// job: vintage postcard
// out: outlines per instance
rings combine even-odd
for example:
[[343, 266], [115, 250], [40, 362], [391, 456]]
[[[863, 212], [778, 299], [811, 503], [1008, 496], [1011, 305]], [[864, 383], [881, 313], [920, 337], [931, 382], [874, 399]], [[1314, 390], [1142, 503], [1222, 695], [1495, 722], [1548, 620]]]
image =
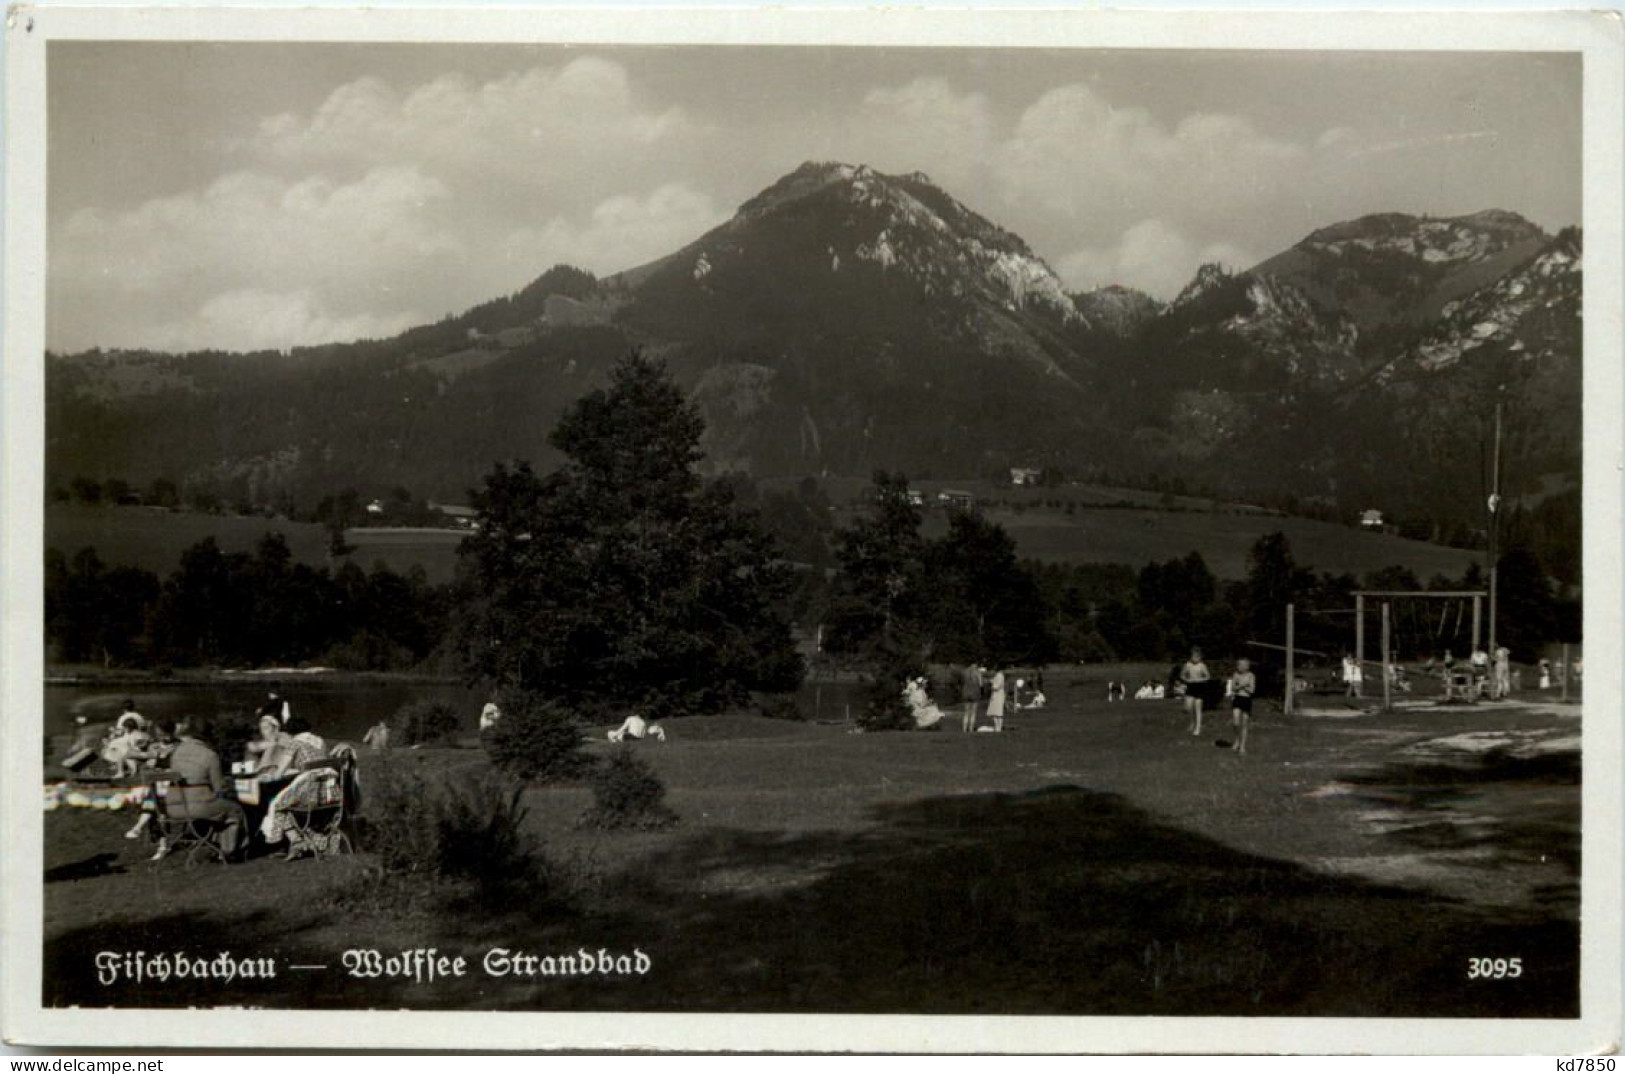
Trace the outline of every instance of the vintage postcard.
[[4, 1036], [36, 1045], [887, 1051], [1591, 1053], [1620, 1038], [1621, 30], [1618, 14], [827, 11], [106, 10], [15, 5], [8, 13], [3, 501]]

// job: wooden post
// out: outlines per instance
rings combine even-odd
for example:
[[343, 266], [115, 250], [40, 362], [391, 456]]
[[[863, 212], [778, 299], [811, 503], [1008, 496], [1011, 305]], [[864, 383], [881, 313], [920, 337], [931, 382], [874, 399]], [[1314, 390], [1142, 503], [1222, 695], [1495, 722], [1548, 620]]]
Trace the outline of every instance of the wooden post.
[[1392, 712], [1391, 684], [1389, 671], [1391, 664], [1391, 629], [1390, 606], [1389, 602], [1383, 602], [1382, 607], [1381, 634], [1381, 648], [1382, 666], [1381, 671], [1383, 687], [1383, 712]]
[[1569, 645], [1564, 642], [1561, 652], [1561, 700], [1567, 703], [1569, 691], [1569, 668], [1570, 658]]
[[1294, 625], [1294, 604], [1288, 603], [1286, 607], [1286, 649], [1284, 711], [1287, 716], [1294, 712], [1295, 694]]
[[1364, 628], [1365, 600], [1363, 595], [1358, 595], [1356, 599], [1356, 634], [1354, 650], [1354, 655], [1358, 677], [1355, 683], [1355, 697], [1363, 697], [1364, 667], [1365, 669]]
[[1472, 652], [1477, 653], [1480, 649], [1482, 613], [1482, 598], [1474, 595], [1473, 602], [1472, 635]]

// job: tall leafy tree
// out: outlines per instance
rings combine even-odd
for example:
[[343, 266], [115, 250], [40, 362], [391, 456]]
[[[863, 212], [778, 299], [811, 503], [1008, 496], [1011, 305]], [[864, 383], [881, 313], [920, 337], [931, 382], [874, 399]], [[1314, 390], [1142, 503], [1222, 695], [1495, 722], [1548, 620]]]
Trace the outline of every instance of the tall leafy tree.
[[1018, 563], [1014, 541], [1003, 528], [971, 512], [958, 512], [952, 517], [948, 534], [928, 546], [926, 560], [933, 655], [946, 661], [991, 660], [1002, 663], [1051, 660], [1055, 645], [1048, 629], [1049, 609], [1031, 572]]
[[1498, 596], [1497, 619], [1497, 642], [1510, 650], [1514, 659], [1527, 662], [1538, 659], [1545, 645], [1560, 639], [1558, 610], [1551, 582], [1540, 560], [1526, 548], [1513, 548], [1500, 557], [1497, 570]]
[[1285, 534], [1278, 531], [1259, 538], [1250, 549], [1242, 612], [1243, 627], [1251, 639], [1276, 643], [1285, 633], [1285, 607], [1288, 602], [1299, 602], [1314, 584], [1313, 573], [1297, 564]]
[[554, 474], [539, 476], [526, 464], [496, 467], [473, 496], [481, 527], [464, 543], [459, 648], [469, 672], [496, 685], [539, 693], [586, 712], [636, 706], [656, 714], [706, 711], [740, 701], [753, 689], [791, 689], [799, 682], [801, 666], [781, 609], [792, 578], [753, 516], [737, 509], [726, 484], [702, 481], [695, 470], [704, 423], [660, 363], [634, 351], [615, 366], [608, 387], [586, 395], [566, 411], [549, 440], [567, 459]]
[[872, 659], [880, 650], [902, 646], [917, 650], [924, 641], [918, 636], [925, 597], [925, 541], [920, 532], [921, 512], [910, 500], [908, 480], [902, 473], [875, 472], [870, 512], [836, 535], [837, 574], [832, 588], [826, 620], [825, 645], [830, 651]]

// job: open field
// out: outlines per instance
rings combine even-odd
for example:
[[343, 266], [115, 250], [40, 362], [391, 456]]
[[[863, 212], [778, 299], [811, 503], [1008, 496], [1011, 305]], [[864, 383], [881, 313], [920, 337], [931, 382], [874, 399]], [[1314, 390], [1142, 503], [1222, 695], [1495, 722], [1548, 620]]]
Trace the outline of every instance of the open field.
[[[727, 716], [668, 721], [671, 741], [637, 745], [666, 783], [679, 823], [668, 831], [605, 833], [576, 826], [591, 796], [578, 785], [529, 790], [529, 823], [575, 891], [573, 905], [407, 917], [345, 910], [334, 893], [356, 882], [367, 858], [286, 863], [268, 857], [229, 867], [153, 863], [120, 835], [130, 816], [68, 809], [46, 815], [46, 1004], [181, 1006], [196, 1002], [310, 1007], [1574, 1017], [1578, 1007], [1579, 709], [1532, 701], [1446, 708], [1427, 704], [1382, 716], [1327, 699], [1291, 720], [1262, 704], [1247, 757], [1213, 747], [1229, 731], [1222, 719], [1193, 739], [1175, 702], [1103, 702], [1104, 670], [1049, 675], [1050, 708], [1012, 716], [1007, 734], [851, 734], [844, 726]], [[134, 935], [146, 950], [230, 951], [331, 968], [218, 987], [95, 984], [93, 953], [128, 947]], [[492, 978], [478, 971], [485, 950], [497, 946], [539, 953], [642, 949], [654, 962], [648, 976], [583, 980]], [[342, 951], [361, 945], [392, 952], [423, 945], [469, 956], [473, 974], [432, 984], [344, 977]], [[472, 781], [487, 772], [480, 751], [448, 748], [366, 756], [362, 775], [396, 764]], [[1469, 957], [1521, 957], [1519, 979], [1469, 980]]]
[[1211, 571], [1221, 579], [1245, 578], [1249, 549], [1260, 537], [1278, 530], [1287, 536], [1295, 560], [1320, 572], [1364, 574], [1397, 564], [1410, 568], [1423, 582], [1438, 573], [1457, 578], [1481, 554], [1308, 519], [1250, 514], [1208, 513], [1118, 509], [1080, 510], [1075, 515], [1030, 509], [1020, 512], [993, 509], [986, 517], [1004, 527], [1017, 544], [1020, 555], [1050, 562], [1124, 563], [1138, 567], [1151, 562], [1163, 562], [1199, 551]]
[[[1137, 567], [1199, 552], [1218, 577], [1237, 580], [1245, 575], [1247, 551], [1260, 536], [1279, 530], [1288, 536], [1296, 560], [1321, 572], [1362, 574], [1395, 564], [1408, 567], [1424, 581], [1436, 574], [1459, 576], [1479, 554], [1329, 523], [1224, 506], [1212, 511], [1198, 508], [1208, 502], [1181, 498], [1179, 511], [1155, 509], [1155, 494], [1081, 487], [1056, 490], [990, 489], [1009, 503], [988, 505], [987, 517], [1009, 531], [1021, 556], [1054, 562], [1124, 563]], [[54, 504], [46, 510], [46, 545], [70, 554], [92, 545], [108, 564], [138, 566], [164, 576], [176, 568], [182, 550], [207, 536], [215, 536], [225, 552], [248, 551], [265, 532], [281, 532], [298, 560], [317, 566], [329, 563], [326, 533], [317, 525], [279, 520], [166, 512], [136, 507], [92, 507]], [[366, 570], [381, 562], [400, 574], [421, 565], [432, 583], [443, 583], [453, 578], [462, 531], [437, 529], [349, 529], [345, 539], [357, 548], [349, 558]], [[946, 531], [946, 515], [936, 510], [926, 512], [925, 531], [932, 536]], [[1044, 505], [1048, 499], [1078, 503], [1072, 514]], [[851, 520], [851, 507], [837, 511], [838, 525]], [[1103, 506], [1132, 500], [1144, 507]]]
[[[120, 507], [53, 504], [45, 510], [45, 544], [71, 556], [84, 547], [94, 547], [104, 562], [112, 566], [133, 566], [152, 571], [162, 578], [177, 569], [182, 551], [211, 535], [226, 553], [249, 552], [266, 533], [282, 533], [296, 561], [315, 566], [330, 565], [327, 534], [321, 525], [278, 519], [168, 511], [144, 507]], [[416, 528], [368, 528], [346, 530], [346, 541], [356, 547], [348, 559], [367, 571], [380, 561], [399, 574], [421, 565], [432, 583], [449, 582], [455, 574], [457, 545], [466, 534], [459, 530]]]

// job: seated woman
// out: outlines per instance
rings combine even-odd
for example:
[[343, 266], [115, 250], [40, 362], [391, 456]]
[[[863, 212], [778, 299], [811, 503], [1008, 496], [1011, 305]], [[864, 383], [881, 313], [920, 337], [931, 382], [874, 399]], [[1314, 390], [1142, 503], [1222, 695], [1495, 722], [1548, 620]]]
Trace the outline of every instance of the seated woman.
[[931, 699], [927, 691], [927, 679], [919, 678], [908, 681], [903, 691], [903, 695], [910, 707], [916, 728], [921, 730], [937, 728], [943, 718], [943, 714], [940, 709]]
[[126, 725], [122, 727], [116, 726], [102, 744], [99, 751], [101, 759], [112, 767], [114, 778], [128, 778], [136, 774], [153, 738], [144, 728]]
[[260, 835], [269, 846], [286, 839], [289, 846], [285, 858], [291, 860], [309, 852], [324, 852], [330, 849], [329, 839], [332, 833], [315, 833], [303, 829], [295, 814], [340, 805], [345, 801], [345, 773], [333, 768], [316, 768], [297, 773], [289, 784], [269, 803], [260, 827]]
[[[161, 768], [173, 752], [178, 741], [177, 736], [178, 722], [174, 720], [164, 720], [156, 725], [156, 735], [142, 748], [129, 751], [125, 759], [137, 762], [142, 768], [149, 769]], [[125, 834], [125, 839], [137, 839], [144, 831], [149, 831], [152, 819], [156, 812], [156, 803], [153, 786], [142, 787], [140, 814], [136, 822]]]
[[282, 779], [302, 769], [306, 764], [323, 756], [323, 751], [309, 741], [283, 730], [279, 722], [273, 716], [263, 716], [259, 724], [261, 738], [247, 745], [248, 760], [253, 761], [256, 754], [260, 757], [254, 775], [263, 780]]
[[302, 717], [290, 716], [283, 724], [283, 729], [295, 739], [306, 744], [317, 752], [317, 758], [326, 757], [328, 748], [326, 741], [315, 732], [311, 724]]

